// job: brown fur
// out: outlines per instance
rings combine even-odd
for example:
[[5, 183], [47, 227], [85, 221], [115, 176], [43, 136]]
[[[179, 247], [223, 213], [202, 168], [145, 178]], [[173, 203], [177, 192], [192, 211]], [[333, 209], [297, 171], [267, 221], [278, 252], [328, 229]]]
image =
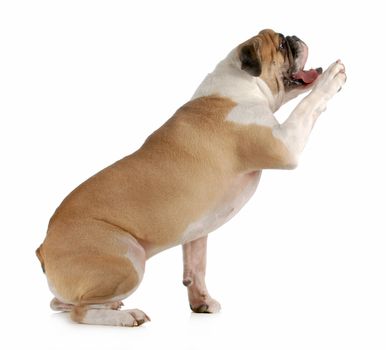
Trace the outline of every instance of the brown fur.
[[[288, 154], [284, 146], [272, 136], [270, 128], [253, 125], [241, 125], [223, 120], [236, 104], [229, 99], [215, 96], [197, 98], [182, 106], [171, 119], [149, 137], [138, 151], [103, 170], [83, 183], [66, 198], [51, 218], [46, 239], [36, 253], [45, 268], [49, 282], [64, 301], [79, 305], [107, 302], [116, 296], [124, 295], [135, 288], [141, 278], [126, 255], [128, 246], [120, 243], [126, 238], [132, 237], [144, 247], [147, 258], [158, 251], [181, 243], [181, 236], [188, 225], [216, 206], [234, 177], [238, 174], [247, 173], [258, 169], [288, 167]], [[74, 311], [73, 318], [78, 320], [85, 310], [80, 308]]]
[[[270, 30], [263, 30], [256, 36], [243, 43], [222, 62], [197, 91], [196, 96], [206, 95], [213, 91], [221, 91], [234, 97], [241, 105], [228, 98], [215, 95], [196, 98], [185, 104], [160, 128], [150, 135], [139, 150], [106, 168], [86, 181], [67, 196], [51, 218], [46, 238], [36, 252], [55, 297], [51, 304], [54, 310], [70, 311], [72, 320], [81, 323], [136, 326], [150, 319], [139, 309], [119, 310], [121, 300], [130, 294], [138, 285], [143, 277], [145, 260], [158, 252], [182, 243], [184, 256], [184, 283], [187, 287], [191, 308], [196, 312], [218, 312], [220, 304], [210, 296], [205, 285], [206, 251], [207, 234], [224, 223], [237, 213], [255, 191], [262, 169], [288, 169], [296, 166], [297, 149], [288, 139], [307, 136], [309, 125], [302, 129], [305, 124], [305, 112], [298, 112], [308, 103], [305, 99], [282, 125], [276, 124], [274, 118], [268, 123], [274, 127], [276, 138], [272, 133], [272, 128], [255, 124], [264, 113], [270, 114], [282, 104], [305, 90], [297, 87], [301, 81], [293, 81], [295, 69], [304, 64], [308, 53], [307, 46], [295, 37], [285, 37]], [[250, 124], [242, 124], [249, 120], [241, 114], [256, 102], [254, 96], [263, 109], [257, 109]], [[267, 92], [267, 87], [253, 77], [261, 78], [272, 92]], [[233, 84], [233, 78], [242, 79], [241, 85]], [[329, 71], [336, 68], [344, 69], [338, 61]], [[256, 85], [261, 91], [253, 95]], [[227, 118], [234, 107], [238, 107], [231, 116]], [[291, 154], [284, 143], [296, 154]], [[246, 100], [240, 95], [246, 91]]]

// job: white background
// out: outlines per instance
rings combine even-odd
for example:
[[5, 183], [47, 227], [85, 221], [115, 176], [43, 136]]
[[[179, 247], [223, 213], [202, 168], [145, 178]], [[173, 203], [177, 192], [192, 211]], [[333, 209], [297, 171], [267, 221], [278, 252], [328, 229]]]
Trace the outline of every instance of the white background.
[[[0, 49], [1, 257], [1, 347], [15, 349], [28, 346], [41, 349], [191, 349], [231, 348], [254, 349], [386, 349], [386, 231], [384, 215], [385, 199], [385, 56], [385, 23], [380, 1], [353, 2], [323, 1], [171, 1], [12, 1], [0, 1]], [[265, 171], [256, 194], [238, 216], [210, 236], [207, 279], [210, 293], [223, 304], [219, 315], [191, 315], [182, 281], [181, 248], [177, 247], [148, 260], [144, 281], [134, 295], [126, 301], [126, 306], [142, 308], [153, 320], [137, 329], [74, 325], [65, 314], [55, 314], [49, 308], [50, 294], [34, 252], [43, 239], [49, 218], [61, 201], [74, 187], [99, 170], [137, 149], [148, 135], [169, 118], [178, 107], [189, 99], [202, 79], [234, 47], [267, 26], [285, 34], [295, 34], [308, 43], [310, 50], [308, 67], [327, 66], [339, 57], [345, 63], [348, 77], [346, 86], [332, 101], [316, 125], [298, 168], [293, 171]], [[295, 104], [291, 103], [277, 114], [282, 121]]]

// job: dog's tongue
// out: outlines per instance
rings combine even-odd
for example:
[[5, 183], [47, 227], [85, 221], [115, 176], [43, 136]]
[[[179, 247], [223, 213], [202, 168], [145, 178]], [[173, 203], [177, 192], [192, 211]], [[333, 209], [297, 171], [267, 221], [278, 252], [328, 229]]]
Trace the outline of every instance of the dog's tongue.
[[315, 81], [319, 75], [318, 71], [316, 69], [312, 69], [310, 70], [301, 70], [297, 72], [292, 75], [293, 78], [298, 80], [302, 80], [304, 83], [309, 84]]

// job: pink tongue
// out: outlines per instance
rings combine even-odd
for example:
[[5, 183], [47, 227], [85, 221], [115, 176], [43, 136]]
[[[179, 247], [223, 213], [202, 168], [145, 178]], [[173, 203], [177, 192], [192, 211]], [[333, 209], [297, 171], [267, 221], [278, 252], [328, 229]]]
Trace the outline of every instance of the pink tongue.
[[298, 80], [302, 80], [304, 83], [309, 84], [316, 80], [319, 75], [317, 71], [318, 70], [313, 69], [305, 71], [304, 69], [293, 74], [293, 78]]

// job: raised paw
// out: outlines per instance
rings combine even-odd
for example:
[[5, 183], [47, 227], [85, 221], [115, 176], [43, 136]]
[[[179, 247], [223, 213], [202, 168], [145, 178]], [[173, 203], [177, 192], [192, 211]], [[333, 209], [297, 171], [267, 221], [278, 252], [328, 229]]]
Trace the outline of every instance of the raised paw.
[[197, 300], [193, 303], [190, 304], [190, 307], [193, 312], [198, 313], [217, 313], [221, 310], [221, 306], [219, 302], [209, 296], [200, 301], [198, 300]]
[[329, 99], [339, 91], [340, 91], [347, 79], [344, 64], [339, 60], [330, 65], [329, 67], [322, 75], [318, 80], [313, 90], [315, 92], [320, 94], [327, 99]]

